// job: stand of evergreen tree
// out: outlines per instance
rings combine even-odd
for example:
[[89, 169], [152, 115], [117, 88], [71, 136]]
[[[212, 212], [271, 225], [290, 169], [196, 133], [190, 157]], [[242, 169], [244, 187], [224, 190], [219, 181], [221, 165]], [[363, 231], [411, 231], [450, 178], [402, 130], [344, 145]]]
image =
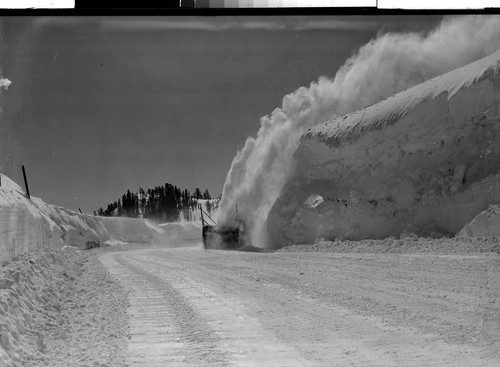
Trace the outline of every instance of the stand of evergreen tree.
[[[147, 218], [156, 221], [175, 222], [181, 220], [181, 215], [185, 221], [193, 221], [193, 212], [198, 210], [198, 199], [210, 200], [211, 196], [207, 189], [203, 194], [200, 189], [196, 188], [193, 195], [186, 189], [182, 190], [176, 186], [167, 183], [163, 186], [157, 186], [152, 189], [145, 190], [141, 188], [135, 193], [128, 190], [121, 198], [114, 202], [107, 205], [107, 209], [100, 208], [96, 211], [94, 211], [94, 215], [103, 216], [112, 216], [138, 218], [138, 217]], [[210, 212], [214, 205], [207, 201], [206, 209]]]

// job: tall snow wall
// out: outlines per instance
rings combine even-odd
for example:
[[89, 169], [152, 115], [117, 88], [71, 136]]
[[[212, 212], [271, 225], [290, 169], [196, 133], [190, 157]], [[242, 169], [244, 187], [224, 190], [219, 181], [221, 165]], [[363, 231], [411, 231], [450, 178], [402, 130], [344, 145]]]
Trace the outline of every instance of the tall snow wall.
[[301, 137], [300, 144], [294, 155], [298, 165], [297, 174], [287, 184], [268, 215], [267, 227], [274, 247], [281, 247], [289, 244], [312, 243], [318, 238], [331, 239], [342, 238], [356, 240], [367, 238], [383, 238], [409, 232], [424, 236], [454, 235], [468, 222], [491, 204], [500, 203], [500, 51], [492, 55], [406, 90], [376, 104], [314, 127]]
[[134, 243], [147, 243], [159, 238], [152, 225], [147, 225], [144, 220], [128, 218], [103, 218], [79, 213], [49, 204], [36, 197], [27, 198], [21, 187], [4, 175], [0, 175], [0, 260], [6, 260], [23, 253], [42, 248], [60, 248], [65, 245], [83, 248], [88, 241], [95, 241], [104, 242], [108, 240], [116, 240]]

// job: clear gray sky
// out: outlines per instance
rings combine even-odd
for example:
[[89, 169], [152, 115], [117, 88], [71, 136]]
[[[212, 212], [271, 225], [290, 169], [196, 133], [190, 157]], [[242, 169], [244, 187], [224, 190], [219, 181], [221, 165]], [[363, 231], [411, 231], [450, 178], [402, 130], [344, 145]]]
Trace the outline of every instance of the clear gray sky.
[[283, 96], [311, 83], [322, 75], [333, 77], [340, 66], [361, 46], [381, 32], [394, 31], [425, 31], [434, 27], [442, 18], [437, 16], [368, 16], [206, 17], [83, 17], [0, 17], [2, 75], [12, 81], [8, 91], [2, 91], [1, 99], [3, 107], [2, 127], [3, 161], [0, 170], [22, 185], [21, 163], [26, 166], [32, 194], [57, 205], [89, 212], [117, 199], [128, 189], [135, 191], [167, 182], [193, 191], [195, 187], [206, 188], [215, 196], [220, 193], [233, 157], [249, 136], [254, 136], [259, 128], [259, 118], [280, 107]]

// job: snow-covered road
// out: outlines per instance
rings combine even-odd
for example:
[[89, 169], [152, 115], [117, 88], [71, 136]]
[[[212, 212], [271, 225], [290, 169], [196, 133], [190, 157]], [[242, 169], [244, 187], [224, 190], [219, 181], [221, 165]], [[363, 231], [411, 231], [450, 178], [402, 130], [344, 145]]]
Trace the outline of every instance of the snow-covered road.
[[191, 265], [188, 259], [192, 254], [201, 255], [201, 251], [167, 251], [137, 250], [127, 252], [111, 253], [101, 257], [102, 261], [112, 274], [122, 281], [130, 292], [130, 337], [127, 361], [130, 365], [153, 366], [199, 365], [222, 366], [232, 365], [247, 366], [304, 366], [308, 364], [293, 347], [288, 346], [264, 328], [255, 316], [238, 300], [226, 294], [219, 284], [216, 289], [208, 288], [203, 279], [203, 272], [199, 272], [198, 278], [189, 274]]
[[308, 365], [407, 366], [497, 366], [500, 362], [500, 315], [499, 311], [500, 287], [500, 260], [498, 255], [462, 256], [347, 254], [282, 252], [267, 254], [201, 250], [196, 247], [183, 248], [139, 248], [102, 254], [100, 260], [129, 292], [130, 340], [126, 359], [129, 366], [201, 365], [208, 366], [304, 366]]

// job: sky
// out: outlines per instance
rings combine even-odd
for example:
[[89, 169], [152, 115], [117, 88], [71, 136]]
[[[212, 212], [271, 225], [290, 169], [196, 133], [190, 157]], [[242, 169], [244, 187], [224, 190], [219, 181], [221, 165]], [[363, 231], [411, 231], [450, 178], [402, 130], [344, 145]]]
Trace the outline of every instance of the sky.
[[233, 158], [248, 137], [258, 133], [261, 118], [280, 106], [285, 95], [324, 76], [333, 77], [341, 65], [361, 47], [379, 34], [387, 32], [428, 31], [440, 22], [441, 16], [260, 16], [138, 17], [0, 17], [1, 76], [11, 81], [8, 89], [1, 91], [0, 171], [23, 184], [21, 165], [25, 165], [31, 194], [54, 204], [89, 213], [118, 199], [125, 192], [170, 183], [192, 191], [197, 187], [214, 195], [220, 194]]

